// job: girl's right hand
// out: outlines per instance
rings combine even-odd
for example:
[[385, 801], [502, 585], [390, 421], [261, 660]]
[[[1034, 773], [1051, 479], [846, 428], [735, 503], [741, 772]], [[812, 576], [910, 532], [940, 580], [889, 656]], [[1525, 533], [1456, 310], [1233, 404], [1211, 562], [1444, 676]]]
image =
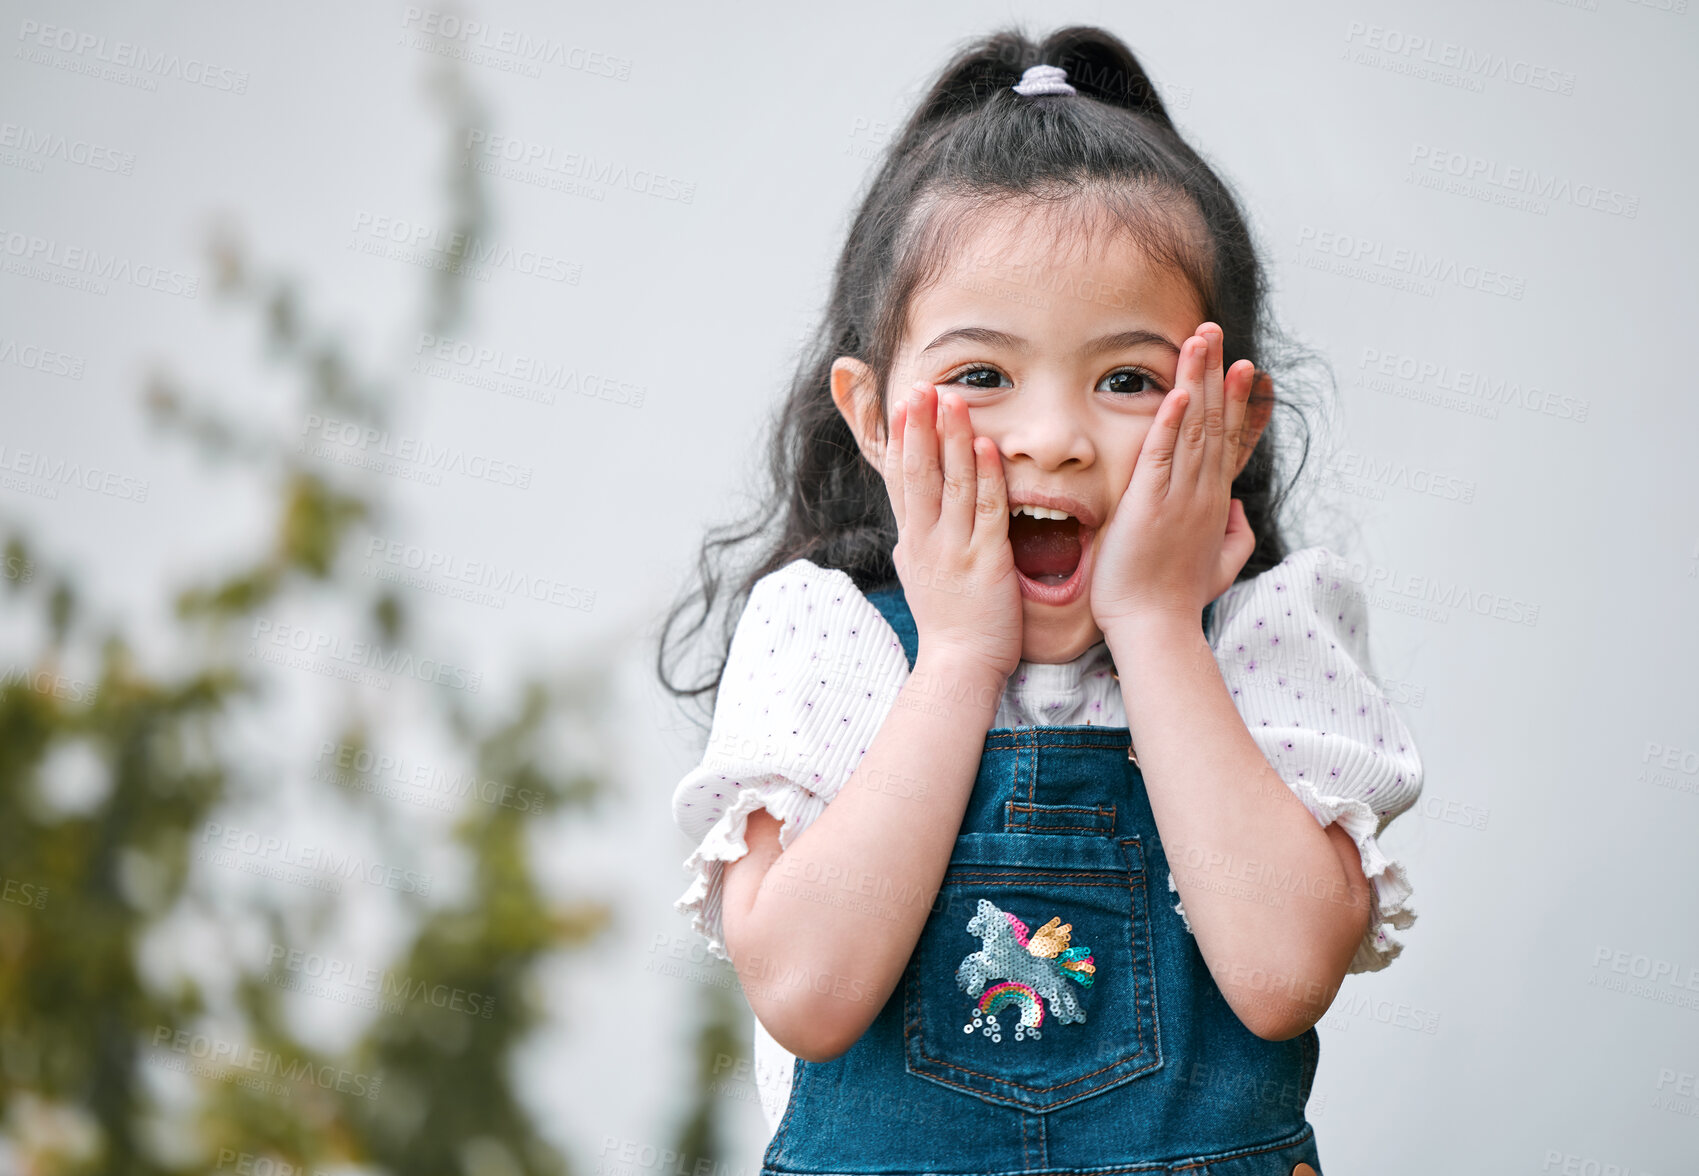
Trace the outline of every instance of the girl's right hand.
[[[958, 654], [1006, 679], [1019, 663], [1022, 647], [1022, 598], [1009, 537], [1009, 510], [1000, 454], [993, 440], [973, 435], [966, 405], [957, 392], [938, 393], [934, 385], [921, 382], [893, 407], [882, 469], [900, 534], [892, 556], [918, 631], [920, 652]], [[942, 418], [942, 437], [935, 422]]]

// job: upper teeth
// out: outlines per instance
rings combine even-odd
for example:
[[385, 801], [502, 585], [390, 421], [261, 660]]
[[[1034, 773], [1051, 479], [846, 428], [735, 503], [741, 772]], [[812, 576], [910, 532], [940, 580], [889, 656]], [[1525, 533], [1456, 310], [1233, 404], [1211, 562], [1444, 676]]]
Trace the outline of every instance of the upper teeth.
[[1041, 519], [1061, 520], [1073, 517], [1065, 511], [1028, 504], [1021, 504], [1012, 508], [1011, 515], [1018, 515], [1022, 514]]

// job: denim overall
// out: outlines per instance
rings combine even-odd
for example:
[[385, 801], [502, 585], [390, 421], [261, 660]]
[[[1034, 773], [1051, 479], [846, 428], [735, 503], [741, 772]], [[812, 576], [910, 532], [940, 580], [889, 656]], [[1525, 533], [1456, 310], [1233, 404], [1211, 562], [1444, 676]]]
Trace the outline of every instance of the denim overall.
[[[1264, 1041], [1245, 1028], [1223, 997], [1166, 890], [1167, 862], [1126, 727], [1041, 726], [989, 730], [966, 812], [939, 892], [899, 985], [864, 1035], [844, 1054], [826, 1063], [795, 1059], [790, 1100], [763, 1158], [761, 1173], [862, 1174], [1146, 1173], [1179, 1176], [1289, 1176], [1302, 1160], [1321, 1172], [1314, 1132], [1304, 1115], [1320, 1051], [1315, 1029], [1283, 1042]], [[896, 631], [912, 670], [919, 639], [901, 587], [895, 582], [867, 595]], [[1213, 602], [1202, 613], [1206, 633]]]

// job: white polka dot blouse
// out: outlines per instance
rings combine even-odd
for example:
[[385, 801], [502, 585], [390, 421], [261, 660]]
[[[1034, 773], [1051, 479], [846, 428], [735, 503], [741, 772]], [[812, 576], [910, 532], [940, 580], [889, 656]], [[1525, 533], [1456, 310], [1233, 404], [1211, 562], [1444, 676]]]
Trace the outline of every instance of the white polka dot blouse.
[[[765, 807], [780, 823], [783, 847], [820, 814], [847, 780], [895, 701], [909, 669], [896, 633], [845, 573], [800, 558], [756, 582], [733, 636], [704, 756], [678, 784], [671, 801], [674, 820], [697, 845], [682, 866], [695, 877], [676, 905], [722, 960], [721, 885], [724, 864], [747, 853], [744, 828], [750, 811]], [[1353, 837], [1377, 906], [1348, 971], [1379, 971], [1402, 951], [1386, 928], [1405, 929], [1416, 920], [1404, 867], [1383, 854], [1377, 839], [1389, 822], [1417, 802], [1422, 767], [1411, 735], [1370, 672], [1366, 607], [1338, 557], [1324, 547], [1308, 547], [1224, 593], [1216, 602], [1207, 636], [1230, 693], [1253, 738], [1277, 772], [1322, 826], [1336, 821]], [[1004, 688], [994, 727], [1127, 725], [1106, 643], [1100, 642], [1068, 664], [1020, 663]]]

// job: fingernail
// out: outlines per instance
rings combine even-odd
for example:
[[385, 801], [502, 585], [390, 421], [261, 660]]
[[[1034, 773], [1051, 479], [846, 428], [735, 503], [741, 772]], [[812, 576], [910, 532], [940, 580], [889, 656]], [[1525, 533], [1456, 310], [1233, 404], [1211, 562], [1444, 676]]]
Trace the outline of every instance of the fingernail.
[[923, 396], [923, 386], [917, 385], [909, 391], [909, 403], [917, 405], [921, 403]]

